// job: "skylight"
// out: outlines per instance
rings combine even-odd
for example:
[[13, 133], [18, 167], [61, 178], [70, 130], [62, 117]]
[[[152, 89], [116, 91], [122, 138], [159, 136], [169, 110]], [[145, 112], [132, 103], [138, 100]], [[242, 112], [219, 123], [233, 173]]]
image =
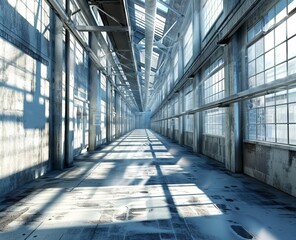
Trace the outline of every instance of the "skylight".
[[153, 52], [152, 56], [152, 60], [151, 64], [152, 68], [156, 69], [157, 67], [158, 62], [159, 54], [155, 52]]
[[142, 7], [136, 4], [135, 5], [135, 12], [136, 24], [137, 26], [143, 28], [144, 30], [145, 26], [145, 9]]
[[155, 35], [159, 36], [160, 38], [163, 34], [164, 28], [165, 27], [165, 23], [166, 19], [163, 17], [157, 14], [156, 16], [155, 27]]
[[168, 12], [168, 8], [163, 5], [162, 3], [158, 2], [157, 3], [157, 8], [163, 12], [167, 13]]

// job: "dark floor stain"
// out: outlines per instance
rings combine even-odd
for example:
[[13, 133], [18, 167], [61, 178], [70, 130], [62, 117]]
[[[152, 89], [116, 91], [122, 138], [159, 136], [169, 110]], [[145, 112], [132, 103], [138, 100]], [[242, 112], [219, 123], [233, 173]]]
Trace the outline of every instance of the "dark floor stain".
[[229, 202], [233, 202], [235, 200], [228, 198], [224, 199]]
[[228, 207], [224, 204], [216, 204], [217, 207], [224, 213], [225, 213], [231, 209], [227, 208]]
[[214, 199], [219, 200], [217, 199], [222, 199], [222, 197], [218, 195], [212, 195], [211, 197]]
[[6, 215], [1, 217], [0, 220], [0, 231], [3, 231], [10, 223], [14, 221], [21, 216], [30, 209], [28, 208], [30, 207], [26, 207], [21, 210], [7, 213]]
[[140, 193], [143, 193], [148, 194], [148, 191], [140, 191]]
[[231, 227], [235, 233], [239, 235], [241, 237], [245, 239], [253, 239], [253, 236], [246, 231], [242, 226], [238, 225], [231, 225]]
[[271, 200], [270, 201], [266, 200], [267, 201], [260, 201], [261, 206], [262, 205], [269, 206], [276, 206], [281, 205], [281, 204], [275, 201]]
[[259, 196], [267, 199], [270, 200], [275, 198], [275, 195], [269, 192], [264, 190], [260, 190], [254, 189], [253, 191], [259, 195]]
[[283, 208], [289, 211], [295, 212], [296, 215], [296, 207], [286, 206], [283, 207]]

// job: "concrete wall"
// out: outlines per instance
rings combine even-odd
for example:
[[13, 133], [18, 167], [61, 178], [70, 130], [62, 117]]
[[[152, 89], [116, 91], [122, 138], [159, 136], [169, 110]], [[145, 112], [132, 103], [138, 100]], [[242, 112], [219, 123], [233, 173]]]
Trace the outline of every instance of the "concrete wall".
[[249, 142], [245, 142], [243, 146], [244, 162], [244, 172], [249, 175], [257, 179], [273, 186], [294, 196], [296, 196], [296, 185], [294, 184], [296, 181], [296, 152], [290, 149], [281, 147], [275, 147], [274, 145], [262, 144], [257, 144]]
[[193, 147], [193, 132], [185, 132], [184, 135], [184, 143], [186, 146]]
[[135, 114], [136, 120], [136, 128], [139, 129], [150, 129], [151, 127], [151, 122], [150, 117], [151, 119], [151, 113], [149, 112], [139, 112]]
[[49, 31], [46, 27], [50, 21], [50, 13], [49, 8], [44, 1], [39, 1], [39, 5], [34, 1], [29, 8], [20, 4], [13, 5], [1, 0], [0, 16], [0, 111], [0, 193], [5, 193], [28, 181], [32, 180], [41, 176], [51, 169], [49, 148], [50, 138], [50, 89], [52, 80], [51, 71], [51, 35]]
[[217, 137], [208, 135], [203, 135], [202, 138], [202, 144], [201, 153], [205, 155], [223, 163], [225, 162], [225, 138], [221, 137]]

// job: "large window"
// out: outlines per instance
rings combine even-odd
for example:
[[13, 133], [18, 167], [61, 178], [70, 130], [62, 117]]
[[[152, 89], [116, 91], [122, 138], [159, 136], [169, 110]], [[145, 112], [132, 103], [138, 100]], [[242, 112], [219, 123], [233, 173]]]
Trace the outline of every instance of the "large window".
[[202, 3], [202, 13], [203, 31], [203, 36], [205, 36], [212, 26], [219, 16], [223, 10], [223, 0], [203, 0]]
[[[179, 104], [178, 97], [175, 97], [174, 102], [174, 113], [175, 115], [179, 113]], [[179, 118], [174, 118], [174, 122], [175, 130], [179, 130]]]
[[[249, 88], [253, 87], [284, 78], [288, 75], [296, 73], [296, 29], [295, 25], [296, 21], [296, 13], [289, 17], [287, 17], [289, 8], [290, 10], [287, 0], [282, 0], [276, 5], [259, 21], [248, 31], [248, 40], [250, 44], [248, 48], [248, 78]], [[264, 36], [254, 42], [255, 37], [260, 33]]]
[[[249, 29], [248, 36], [249, 46], [247, 50], [248, 62], [248, 77], [249, 89], [273, 81], [280, 81], [288, 76], [296, 73], [296, 30], [295, 26], [296, 20], [296, 14], [289, 14], [296, 6], [296, 1], [286, 0], [282, 0], [269, 10], [265, 16]], [[292, 89], [247, 100], [248, 125], [247, 132], [247, 139], [274, 142], [284, 144], [296, 144], [296, 121], [294, 113], [296, 109], [296, 89]]]
[[174, 63], [173, 61], [174, 69], [174, 82], [176, 82], [178, 78], [178, 53], [177, 51], [174, 57]]
[[[193, 108], [193, 87], [192, 82], [190, 85], [186, 86], [184, 90], [185, 96], [185, 111], [190, 110]], [[188, 132], [193, 132], [193, 115], [186, 115], [185, 118], [185, 131]]]
[[[224, 76], [224, 63], [222, 59], [219, 59], [210, 66], [205, 70], [203, 78], [203, 103], [206, 104], [224, 98], [225, 93]], [[224, 132], [225, 112], [223, 108], [216, 108], [205, 111], [203, 114], [204, 126], [204, 133], [210, 135], [220, 136], [224, 136]]]
[[185, 89], [185, 111], [192, 109], [193, 105], [193, 87], [191, 83], [190, 85], [188, 85]]
[[191, 22], [188, 27], [184, 36], [183, 42], [184, 60], [184, 66], [186, 66], [191, 58], [193, 54], [193, 29], [192, 22]]

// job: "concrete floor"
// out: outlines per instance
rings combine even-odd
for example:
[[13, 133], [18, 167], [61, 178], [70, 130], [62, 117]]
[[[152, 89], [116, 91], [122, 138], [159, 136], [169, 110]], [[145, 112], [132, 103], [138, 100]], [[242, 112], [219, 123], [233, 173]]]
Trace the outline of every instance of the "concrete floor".
[[193, 155], [185, 148], [177, 145], [149, 131], [141, 130], [136, 130], [107, 146], [100, 151], [95, 151], [76, 159], [74, 167], [62, 172], [53, 172], [33, 183], [27, 185], [11, 194], [0, 203], [0, 240], [11, 239], [15, 240], [28, 239], [64, 240], [111, 239], [142, 239], [178, 239], [182, 240], [191, 239], [286, 239], [295, 239], [296, 233], [296, 199], [248, 177], [241, 174], [234, 174], [227, 171], [217, 162]]

